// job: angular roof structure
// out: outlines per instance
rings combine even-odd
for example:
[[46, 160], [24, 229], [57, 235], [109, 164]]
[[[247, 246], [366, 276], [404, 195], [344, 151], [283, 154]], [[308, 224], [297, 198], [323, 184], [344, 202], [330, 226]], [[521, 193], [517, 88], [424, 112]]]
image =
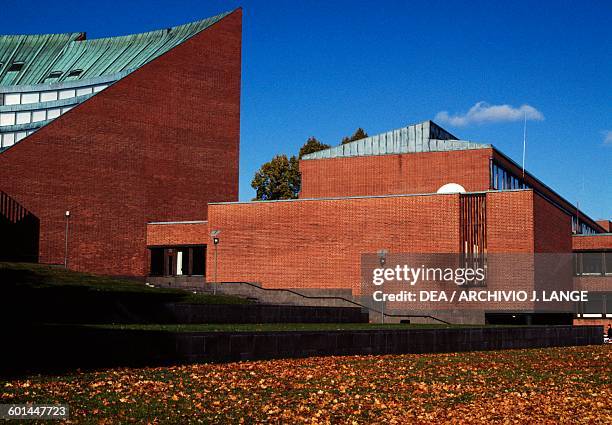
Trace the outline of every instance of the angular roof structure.
[[303, 160], [344, 157], [409, 153], [445, 151], [487, 148], [491, 145], [460, 140], [433, 122], [427, 121], [421, 123], [394, 130], [323, 150], [302, 156]]
[[230, 13], [226, 12], [200, 21], [166, 29], [131, 35], [87, 40], [85, 33], [76, 33], [41, 35], [10, 35], [0, 36], [0, 86], [31, 85], [89, 79], [136, 69], [182, 43], [194, 35], [207, 28]]

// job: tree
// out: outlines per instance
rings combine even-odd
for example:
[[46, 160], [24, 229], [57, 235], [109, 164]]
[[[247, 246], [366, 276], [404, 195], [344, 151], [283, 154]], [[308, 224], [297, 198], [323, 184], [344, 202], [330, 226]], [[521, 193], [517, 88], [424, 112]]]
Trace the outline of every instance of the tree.
[[342, 139], [341, 144], [345, 144], [351, 142], [366, 138], [368, 135], [363, 128], [359, 127], [351, 137], [345, 137]]
[[289, 158], [285, 155], [277, 155], [270, 161], [264, 164], [256, 173], [250, 185], [256, 190], [256, 196], [253, 200], [268, 200], [291, 199], [297, 198], [300, 188], [300, 182], [301, 182], [298, 165], [298, 160], [294, 155]]
[[330, 145], [325, 144], [318, 141], [314, 136], [310, 136], [304, 145], [300, 148], [298, 158], [301, 159], [305, 155], [326, 149], [330, 148]]
[[299, 171], [299, 159], [307, 154], [316, 152], [331, 147], [328, 145], [320, 142], [314, 137], [310, 137], [300, 149], [298, 157], [292, 156], [288, 159], [286, 155], [277, 155], [270, 161], [262, 165], [253, 178], [251, 185], [256, 191], [256, 196], [253, 200], [269, 200], [292, 199], [297, 198], [301, 187], [301, 177]]

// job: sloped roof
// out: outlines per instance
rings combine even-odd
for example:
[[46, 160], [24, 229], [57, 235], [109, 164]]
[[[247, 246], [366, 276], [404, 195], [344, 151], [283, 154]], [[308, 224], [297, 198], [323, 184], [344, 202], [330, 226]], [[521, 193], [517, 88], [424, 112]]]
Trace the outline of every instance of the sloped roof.
[[[47, 35], [10, 35], [0, 36], [0, 86], [33, 85], [46, 83], [89, 79], [136, 69], [156, 58], [227, 16], [230, 12], [226, 12], [200, 21], [166, 29], [131, 35], [87, 40], [84, 33], [51, 34]], [[61, 72], [60, 78], [50, 79], [50, 73]]]
[[402, 128], [330, 148], [302, 156], [303, 160], [343, 157], [408, 153], [478, 149], [491, 147], [491, 145], [460, 140], [430, 120], [420, 123]]

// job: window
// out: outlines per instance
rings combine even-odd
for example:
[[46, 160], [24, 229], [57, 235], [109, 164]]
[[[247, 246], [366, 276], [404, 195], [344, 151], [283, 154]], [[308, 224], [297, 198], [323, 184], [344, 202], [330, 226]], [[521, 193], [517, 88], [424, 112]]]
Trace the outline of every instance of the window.
[[5, 94], [5, 105], [16, 105], [20, 104], [20, 93], [10, 93]]
[[21, 140], [27, 136], [25, 135], [27, 135], [25, 131], [21, 131], [16, 133], [15, 140], [16, 142]]
[[68, 90], [63, 90], [59, 91], [59, 99], [65, 99], [75, 97], [75, 90], [73, 89], [66, 89]]
[[16, 62], [12, 63], [8, 70], [8, 72], [18, 72], [22, 70], [24, 65], [24, 62]]
[[31, 114], [28, 110], [27, 112], [17, 112], [16, 117], [16, 124], [26, 124], [31, 122]]
[[603, 259], [604, 252], [582, 252], [577, 254], [578, 258], [578, 262], [577, 267], [579, 275], [603, 275], [603, 268], [604, 264]]
[[54, 101], [58, 100], [58, 95], [57, 91], [48, 91], [50, 92], [45, 92], [41, 93], [41, 102]]
[[10, 112], [12, 113], [1, 113], [0, 116], [0, 126], [4, 126], [15, 125], [15, 113]]
[[86, 87], [88, 88], [78, 88], [76, 91], [76, 96], [80, 96], [90, 94], [92, 93], [92, 88], [90, 87]]
[[63, 114], [67, 112], [73, 108], [73, 106], [69, 106], [71, 107], [66, 107], [61, 109], [61, 114]]
[[44, 110], [40, 110], [38, 111], [33, 111], [32, 116], [32, 122], [37, 122], [44, 121], [46, 118], [46, 111]]
[[15, 140], [14, 139], [14, 133], [7, 133], [2, 136], [2, 145], [3, 147], [7, 147], [13, 145]]
[[44, 83], [50, 83], [58, 81], [62, 75], [63, 72], [61, 71], [53, 71], [45, 78]]
[[60, 116], [60, 109], [49, 109], [47, 112], [47, 119], [54, 119]]
[[71, 71], [70, 71], [67, 77], [66, 76], [66, 80], [75, 80], [79, 78], [83, 71], [82, 69], [76, 69]]
[[108, 87], [108, 85], [99, 85], [101, 86], [96, 86], [93, 88], [93, 92], [96, 93], [101, 91]]
[[21, 104], [38, 103], [39, 101], [39, 93], [37, 92], [35, 93], [23, 93], [22, 95]]
[[[604, 258], [605, 258], [604, 262], [605, 268], [605, 273], [608, 275], [612, 275], [612, 251], [609, 251], [604, 253]], [[612, 309], [610, 309], [610, 312], [612, 312]], [[612, 297], [611, 295], [611, 299], [612, 301]]]

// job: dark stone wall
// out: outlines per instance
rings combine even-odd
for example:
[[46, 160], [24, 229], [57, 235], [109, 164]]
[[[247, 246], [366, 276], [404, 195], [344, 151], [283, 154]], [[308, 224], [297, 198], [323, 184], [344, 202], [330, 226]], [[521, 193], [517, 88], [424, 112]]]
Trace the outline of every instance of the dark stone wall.
[[[264, 359], [338, 355], [354, 355], [453, 352], [602, 344], [601, 326], [558, 326], [487, 328], [414, 329], [400, 330], [328, 331], [244, 332], [189, 332], [131, 331], [87, 328], [55, 327], [50, 329], [10, 330], [7, 337], [6, 357], [0, 370], [1, 375], [40, 372], [55, 372], [80, 368], [92, 368], [126, 366], [148, 366], [210, 362], [225, 362]], [[44, 356], [39, 355], [44, 348]]]

